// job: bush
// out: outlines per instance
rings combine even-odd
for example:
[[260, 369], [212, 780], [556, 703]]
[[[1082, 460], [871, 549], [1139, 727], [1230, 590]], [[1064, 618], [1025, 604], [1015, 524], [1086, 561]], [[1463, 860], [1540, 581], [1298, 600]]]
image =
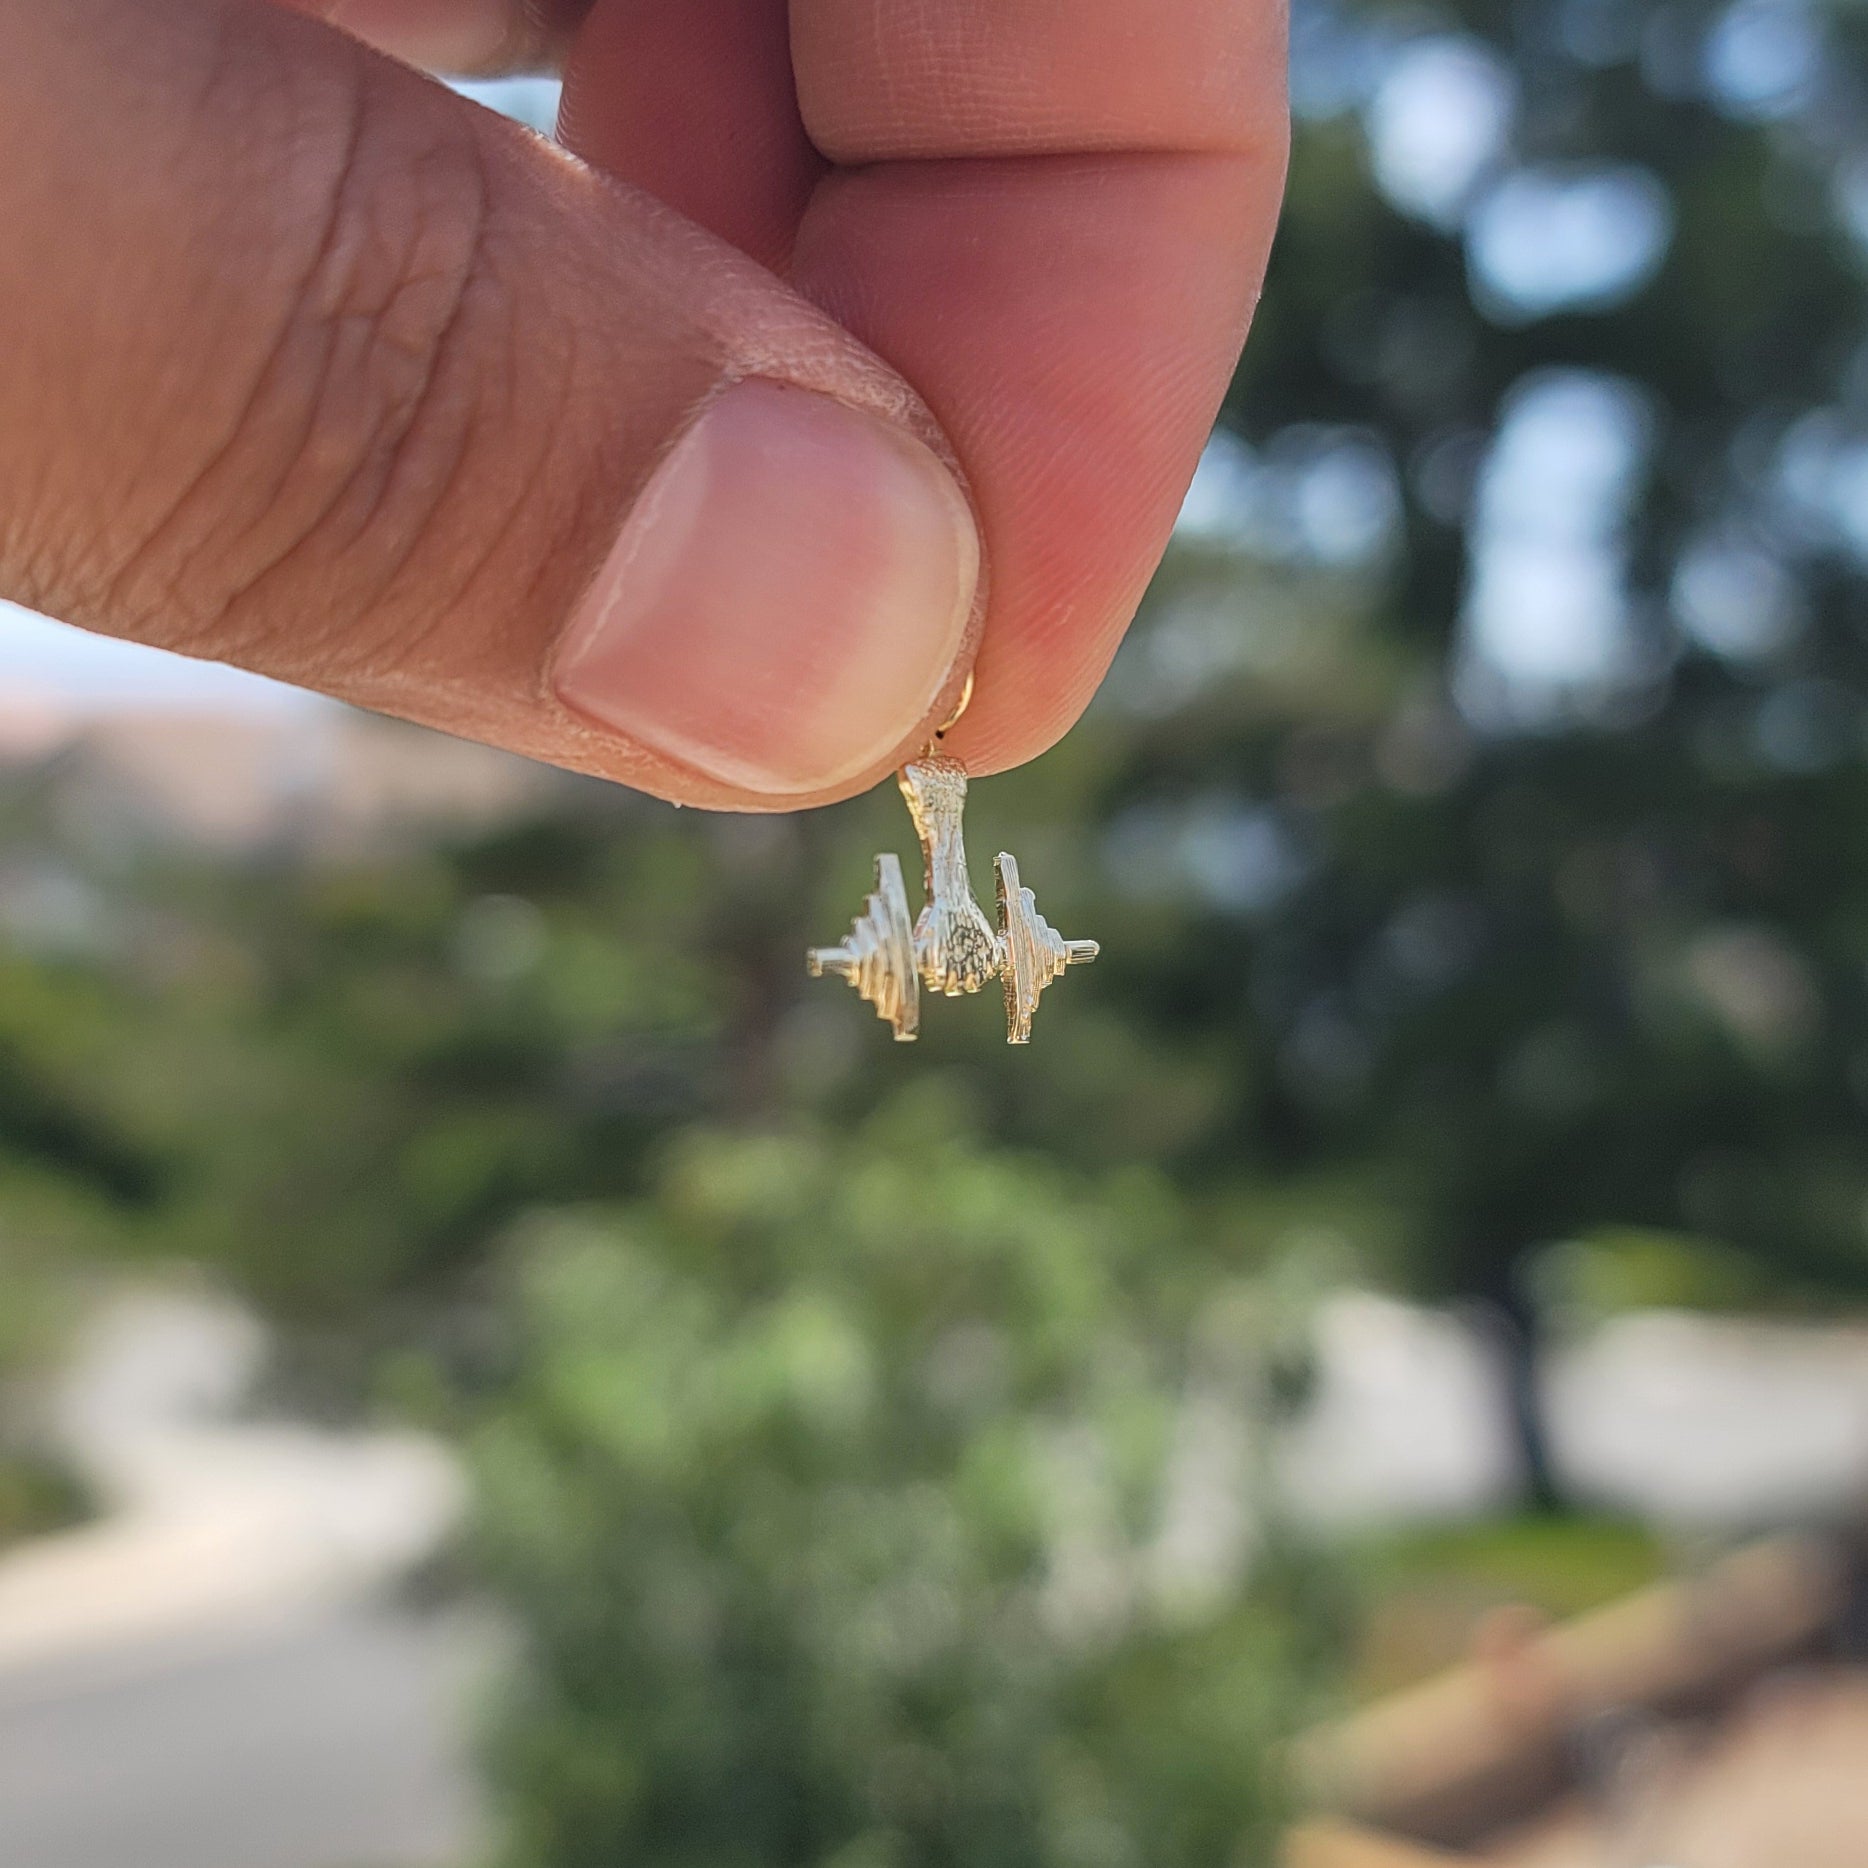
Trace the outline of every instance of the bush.
[[522, 1336], [515, 1374], [477, 1428], [482, 1563], [526, 1636], [526, 1667], [494, 1744], [511, 1826], [504, 1859], [515, 1868], [932, 1868], [1108, 1868], [1265, 1861], [1279, 1803], [1267, 1762], [1314, 1675], [1305, 1576], [1253, 1531], [1249, 1497], [1267, 1328], [1253, 1286], [1196, 1243], [1187, 1213], [1150, 1181], [1077, 1183], [1034, 1163], [977, 1153], [922, 1102], [845, 1141], [705, 1137], [685, 1142], [644, 1204], [539, 1219], [519, 1241]]

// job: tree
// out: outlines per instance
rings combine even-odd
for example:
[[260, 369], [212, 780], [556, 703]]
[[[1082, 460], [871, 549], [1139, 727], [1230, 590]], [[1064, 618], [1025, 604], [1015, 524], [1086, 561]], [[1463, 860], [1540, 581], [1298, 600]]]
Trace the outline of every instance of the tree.
[[1470, 4], [1431, 23], [1377, 7], [1300, 6], [1294, 21], [1299, 132], [1287, 218], [1251, 347], [1177, 554], [1070, 765], [1101, 822], [1111, 897], [1076, 916], [1111, 953], [1094, 986], [1143, 1054], [1190, 1059], [1207, 1107], [1170, 1152], [1182, 1172], [1300, 1182], [1337, 1164], [1384, 1188], [1399, 1271], [1417, 1291], [1479, 1299], [1501, 1320], [1530, 1485], [1554, 1494], [1538, 1421], [1530, 1265], [1552, 1243], [1634, 1225], [1744, 1254], [1780, 1293], [1860, 1293], [1868, 1282], [1868, 973], [1863, 566], [1868, 563], [1862, 21], [1852, 9], [1760, 0], [1718, 5]]

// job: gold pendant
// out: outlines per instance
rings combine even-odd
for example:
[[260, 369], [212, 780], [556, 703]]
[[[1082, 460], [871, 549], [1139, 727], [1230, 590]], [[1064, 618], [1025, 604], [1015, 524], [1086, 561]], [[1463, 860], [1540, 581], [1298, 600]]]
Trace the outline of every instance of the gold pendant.
[[933, 749], [901, 770], [897, 778], [915, 824], [924, 855], [926, 903], [911, 926], [901, 864], [893, 853], [877, 856], [875, 888], [847, 938], [837, 947], [814, 949], [806, 957], [811, 976], [835, 975], [848, 981], [904, 1043], [918, 1037], [921, 989], [951, 997], [976, 993], [996, 977], [1004, 988], [1009, 1044], [1027, 1044], [1040, 995], [1070, 967], [1097, 959], [1097, 942], [1063, 940], [1038, 913], [1032, 891], [1021, 884], [1015, 859], [1003, 851], [997, 856], [998, 927], [996, 932], [976, 901], [969, 878], [963, 836], [963, 814], [968, 782], [965, 768], [951, 756]]

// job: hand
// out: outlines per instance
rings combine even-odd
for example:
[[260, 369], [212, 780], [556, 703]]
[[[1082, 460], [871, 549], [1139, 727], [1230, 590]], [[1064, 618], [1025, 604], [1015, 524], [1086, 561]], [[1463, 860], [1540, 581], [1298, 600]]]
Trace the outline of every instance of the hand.
[[[977, 656], [977, 697], [948, 745], [982, 773], [1034, 756], [1068, 728], [1096, 686], [1157, 560], [1241, 344], [1273, 228], [1285, 157], [1280, 0], [789, 0], [695, 0], [313, 0], [0, 0], [0, 593], [90, 628], [222, 660], [692, 804], [783, 809], [855, 793], [927, 740]], [[339, 31], [454, 70], [542, 56], [563, 60], [572, 160]]]

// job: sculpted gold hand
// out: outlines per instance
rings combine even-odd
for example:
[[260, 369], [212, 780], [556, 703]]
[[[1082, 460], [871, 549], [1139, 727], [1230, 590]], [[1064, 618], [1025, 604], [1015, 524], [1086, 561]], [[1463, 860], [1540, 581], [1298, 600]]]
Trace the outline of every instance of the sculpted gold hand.
[[997, 859], [999, 926], [996, 933], [975, 899], [967, 869], [962, 823], [968, 778], [958, 760], [932, 749], [897, 775], [923, 849], [926, 901], [911, 930], [900, 863], [889, 853], [877, 858], [877, 886], [846, 940], [836, 947], [813, 950], [806, 958], [812, 976], [831, 974], [846, 979], [905, 1043], [919, 1035], [919, 988], [950, 997], [976, 993], [996, 977], [1004, 986], [1009, 1043], [1027, 1044], [1039, 998], [1070, 966], [1090, 963], [1099, 953], [1097, 942], [1065, 940], [1041, 917], [1031, 891], [1021, 885], [1014, 857], [1002, 852]]
[[974, 896], [967, 868], [963, 823], [968, 777], [959, 762], [942, 753], [932, 752], [902, 769], [897, 779], [913, 819], [924, 857], [925, 905], [915, 925], [915, 955], [921, 979], [929, 990], [952, 998], [977, 992], [996, 976], [1000, 965], [995, 934]]

